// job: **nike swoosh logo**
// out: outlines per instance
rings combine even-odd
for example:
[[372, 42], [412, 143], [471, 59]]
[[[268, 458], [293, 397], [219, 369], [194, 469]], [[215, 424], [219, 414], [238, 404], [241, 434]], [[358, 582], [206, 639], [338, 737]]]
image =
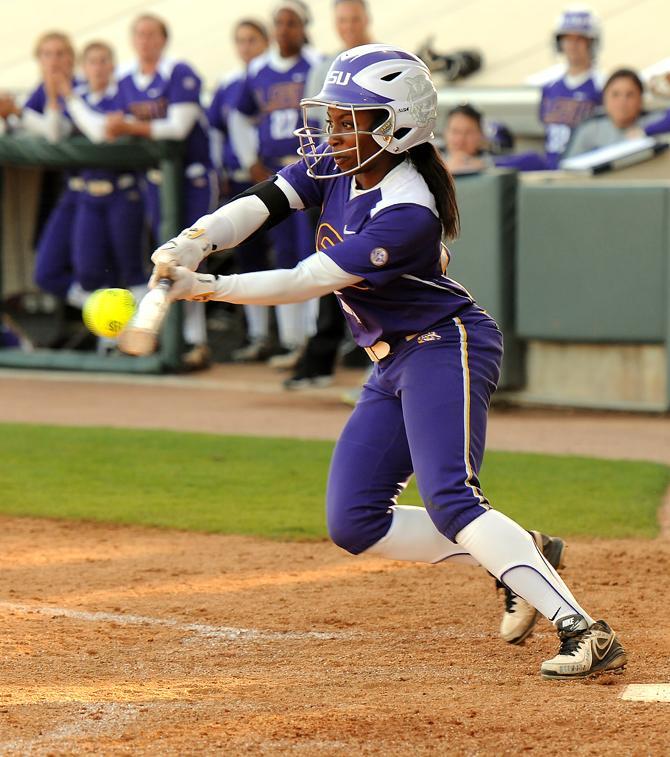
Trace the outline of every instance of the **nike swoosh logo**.
[[595, 643], [593, 648], [596, 656], [600, 661], [605, 657], [613, 643], [613, 637], [610, 637], [606, 639], [594, 639]]
[[347, 228], [346, 224], [343, 230], [343, 233], [346, 235], [356, 234], [357, 233], [356, 231], [347, 229]]

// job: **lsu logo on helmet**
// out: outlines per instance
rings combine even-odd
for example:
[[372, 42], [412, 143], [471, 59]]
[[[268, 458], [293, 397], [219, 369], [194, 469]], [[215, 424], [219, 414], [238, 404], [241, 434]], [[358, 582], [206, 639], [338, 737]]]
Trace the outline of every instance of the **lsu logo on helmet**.
[[327, 75], [326, 79], [326, 83], [336, 85], [342, 86], [346, 86], [349, 82], [351, 77], [351, 72], [347, 72], [336, 70], [330, 70]]

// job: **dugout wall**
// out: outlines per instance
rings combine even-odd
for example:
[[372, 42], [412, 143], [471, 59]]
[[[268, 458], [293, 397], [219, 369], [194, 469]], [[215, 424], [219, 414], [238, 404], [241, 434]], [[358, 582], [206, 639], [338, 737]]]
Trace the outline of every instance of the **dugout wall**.
[[522, 342], [518, 339], [515, 326], [516, 206], [518, 176], [514, 171], [492, 170], [482, 174], [463, 175], [456, 178], [456, 190], [461, 222], [461, 235], [449, 247], [452, 254], [448, 274], [465, 286], [473, 295], [478, 303], [496, 319], [503, 333], [505, 349], [500, 382], [500, 388], [509, 389], [522, 386], [524, 379]]
[[669, 410], [670, 402], [670, 180], [586, 181], [558, 176], [539, 180], [524, 180], [520, 186], [518, 234], [516, 320], [518, 337], [527, 340], [527, 381], [523, 399], [536, 402], [622, 409]]
[[[75, 137], [57, 144], [50, 144], [43, 139], [25, 135], [7, 135], [0, 137], [0, 165], [5, 167], [42, 168], [88, 168], [95, 167], [134, 171], [157, 166], [162, 172], [161, 195], [161, 237], [167, 239], [179, 233], [182, 163], [181, 158], [182, 145], [176, 142], [123, 139], [111, 144], [94, 144], [82, 137]], [[26, 352], [16, 349], [0, 349], [0, 367], [78, 370], [124, 373], [157, 373], [180, 368], [183, 349], [181, 330], [181, 306], [171, 308], [162, 332], [160, 349], [155, 355], [139, 358], [116, 354], [106, 356], [78, 351], [45, 349]], [[8, 213], [3, 197], [5, 181], [0, 181], [0, 203], [4, 209], [3, 224], [9, 224], [19, 221]], [[0, 294], [6, 295], [2, 279], [4, 252], [0, 244]], [[14, 203], [12, 209], [17, 215], [22, 212], [20, 204]], [[8, 234], [2, 234], [1, 239], [7, 240]]]

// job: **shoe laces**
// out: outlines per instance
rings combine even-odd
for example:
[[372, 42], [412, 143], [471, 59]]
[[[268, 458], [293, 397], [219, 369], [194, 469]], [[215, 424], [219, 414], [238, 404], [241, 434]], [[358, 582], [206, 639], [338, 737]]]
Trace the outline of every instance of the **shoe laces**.
[[517, 595], [501, 582], [498, 580], [496, 580], [496, 585], [498, 589], [503, 589], [504, 593], [505, 613], [514, 613], [516, 609], [516, 603], [518, 599], [518, 595]]
[[558, 654], [562, 656], [573, 656], [578, 652], [580, 645], [587, 641], [589, 637], [589, 629], [582, 631], [567, 633], [559, 633], [560, 645]]

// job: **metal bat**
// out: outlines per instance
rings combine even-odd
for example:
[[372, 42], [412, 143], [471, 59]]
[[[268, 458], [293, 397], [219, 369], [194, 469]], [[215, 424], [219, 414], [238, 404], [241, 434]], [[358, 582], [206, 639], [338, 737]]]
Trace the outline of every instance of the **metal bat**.
[[169, 292], [173, 283], [169, 264], [160, 263], [157, 267], [158, 281], [156, 287], [147, 293], [142, 299], [134, 316], [118, 338], [118, 346], [121, 351], [129, 355], [142, 356], [153, 354], [156, 350], [158, 343], [158, 335], [169, 309]]

